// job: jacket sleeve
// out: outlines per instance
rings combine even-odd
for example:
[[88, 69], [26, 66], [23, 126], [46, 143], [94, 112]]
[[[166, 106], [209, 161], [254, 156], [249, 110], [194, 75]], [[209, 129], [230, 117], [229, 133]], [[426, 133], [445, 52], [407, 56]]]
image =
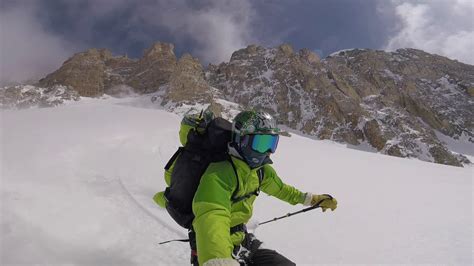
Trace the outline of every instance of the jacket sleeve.
[[268, 165], [263, 165], [264, 174], [264, 178], [261, 185], [261, 190], [267, 194], [287, 202], [293, 205], [304, 202], [305, 197], [305, 193], [304, 193], [297, 189], [292, 186], [285, 184], [279, 177], [276, 173], [272, 166]]
[[193, 227], [196, 234], [196, 240], [199, 264], [201, 265], [210, 259], [217, 258], [231, 258], [233, 247], [230, 234], [231, 200], [232, 193], [236, 185], [236, 181], [234, 176], [224, 169], [216, 169], [225, 164], [211, 164], [203, 175], [193, 200], [193, 210], [195, 218], [193, 222]]

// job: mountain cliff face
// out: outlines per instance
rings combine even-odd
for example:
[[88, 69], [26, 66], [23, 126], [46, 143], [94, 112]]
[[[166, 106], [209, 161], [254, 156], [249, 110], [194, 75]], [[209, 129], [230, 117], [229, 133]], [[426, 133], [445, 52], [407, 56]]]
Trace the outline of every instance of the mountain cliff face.
[[473, 124], [474, 111], [472, 91], [474, 87], [474, 66], [467, 65], [442, 57], [411, 49], [405, 49], [390, 53], [381, 51], [361, 50], [343, 51], [332, 55], [323, 60], [319, 60], [316, 55], [306, 50], [295, 52], [287, 44], [271, 49], [255, 46], [250, 46], [234, 53], [229, 63], [223, 63], [208, 69], [209, 83], [223, 92], [228, 99], [246, 106], [263, 108], [277, 115], [280, 122], [292, 128], [323, 139], [330, 139], [355, 145], [366, 142], [382, 153], [402, 157], [415, 157], [434, 162], [459, 166], [468, 160], [462, 156], [451, 153], [436, 136], [437, 131], [456, 139], [465, 138], [474, 143]]
[[103, 94], [120, 94], [124, 88], [140, 94], [152, 93], [157, 103], [170, 108], [184, 104], [209, 103], [218, 112], [225, 108], [219, 102], [226, 101], [237, 103], [240, 108], [262, 108], [276, 116], [280, 123], [292, 129], [323, 139], [330, 139], [352, 145], [369, 145], [375, 151], [399, 157], [415, 157], [427, 161], [458, 166], [469, 162], [465, 156], [449, 151], [444, 143], [438, 138], [440, 134], [474, 143], [474, 66], [464, 64], [439, 56], [412, 49], [403, 49], [392, 52], [356, 49], [338, 52], [322, 60], [307, 48], [296, 52], [288, 45], [270, 48], [253, 45], [234, 52], [229, 62], [209, 66], [205, 70], [198, 60], [187, 53], [178, 59], [174, 53], [172, 44], [157, 43], [146, 51], [141, 59], [133, 60], [126, 57], [114, 57], [109, 51], [93, 49], [75, 55], [64, 63], [61, 68], [40, 80], [39, 86], [49, 88], [60, 85], [72, 88], [82, 96], [99, 96]]

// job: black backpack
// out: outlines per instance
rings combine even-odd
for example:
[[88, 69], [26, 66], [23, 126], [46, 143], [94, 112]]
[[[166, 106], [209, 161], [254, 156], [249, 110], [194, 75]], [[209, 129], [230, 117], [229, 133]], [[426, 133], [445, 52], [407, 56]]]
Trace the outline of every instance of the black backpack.
[[[219, 117], [212, 120], [207, 127], [205, 132], [202, 135], [195, 130], [190, 130], [187, 136], [187, 141], [184, 147], [180, 147], [171, 158], [165, 166], [165, 170], [168, 170], [175, 161], [174, 168], [171, 174], [170, 186], [165, 189], [165, 195], [167, 202], [166, 208], [171, 217], [180, 225], [187, 229], [191, 229], [194, 216], [192, 209], [192, 201], [202, 176], [210, 163], [228, 160], [233, 168], [235, 175], [238, 179], [237, 171], [228, 153], [228, 144], [231, 140], [232, 130], [232, 124], [228, 121]], [[245, 199], [253, 195], [258, 195], [259, 188], [254, 192], [244, 196], [238, 197], [234, 197], [240, 188], [238, 186], [233, 194], [232, 199], [235, 202]], [[263, 176], [263, 171], [258, 171], [259, 181], [261, 183]]]

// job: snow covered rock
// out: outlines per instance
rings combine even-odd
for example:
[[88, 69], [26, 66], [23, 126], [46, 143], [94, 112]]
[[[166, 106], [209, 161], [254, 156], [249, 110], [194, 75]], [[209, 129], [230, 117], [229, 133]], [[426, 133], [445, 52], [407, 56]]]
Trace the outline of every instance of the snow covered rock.
[[466, 157], [450, 152], [442, 141], [437, 138], [436, 131], [455, 139], [467, 138], [470, 143], [474, 143], [474, 114], [473, 101], [468, 89], [474, 84], [474, 66], [464, 64], [439, 56], [412, 49], [402, 49], [391, 53], [382, 51], [364, 50], [357, 49], [341, 51], [321, 60], [314, 58], [308, 60], [308, 51], [303, 50], [296, 54], [288, 44], [271, 49], [253, 45], [235, 52], [229, 62], [210, 67], [206, 75], [211, 85], [222, 91], [225, 98], [248, 107], [262, 108], [274, 114], [280, 122], [303, 133], [354, 145], [366, 143], [382, 153], [403, 157], [414, 157], [428, 161], [459, 166], [468, 162]]
[[50, 88], [43, 88], [30, 85], [19, 85], [12, 87], [0, 88], [0, 109], [21, 109], [35, 107], [53, 107], [62, 104], [67, 101], [78, 101], [80, 97], [77, 91], [65, 86], [61, 86], [57, 85]]

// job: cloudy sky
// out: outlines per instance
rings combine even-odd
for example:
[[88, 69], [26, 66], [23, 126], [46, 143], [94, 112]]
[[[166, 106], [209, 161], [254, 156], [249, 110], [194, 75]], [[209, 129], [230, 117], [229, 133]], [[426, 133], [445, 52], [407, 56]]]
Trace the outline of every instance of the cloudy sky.
[[205, 0], [201, 1], [173, 0], [1, 0], [0, 5], [0, 81], [3, 83], [41, 77], [57, 68], [74, 53], [93, 47], [109, 48], [116, 55], [126, 54], [130, 57], [140, 58], [144, 49], [157, 41], [174, 43], [177, 56], [187, 51], [200, 59], [204, 64], [228, 61], [233, 51], [251, 44], [258, 44], [269, 47], [284, 43], [290, 43], [295, 49], [308, 48], [318, 53], [323, 57], [337, 50], [352, 48], [365, 48], [391, 50], [403, 47], [411, 47], [442, 55], [474, 65], [474, 1], [470, 0], [254, 0]]

